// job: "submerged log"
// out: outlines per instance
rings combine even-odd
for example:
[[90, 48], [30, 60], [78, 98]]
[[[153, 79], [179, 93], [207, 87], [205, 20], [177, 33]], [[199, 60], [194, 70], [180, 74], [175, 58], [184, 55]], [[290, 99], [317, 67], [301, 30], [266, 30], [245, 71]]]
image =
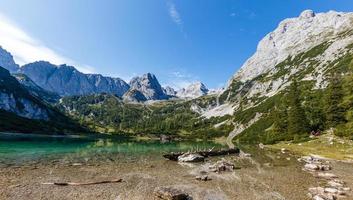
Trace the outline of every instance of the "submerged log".
[[[226, 155], [233, 154], [237, 154], [241, 151], [237, 148], [231, 148], [233, 149], [221, 150], [215, 150], [211, 149], [207, 151], [200, 151], [192, 152], [192, 153], [196, 153], [200, 155], [205, 157], [216, 156]], [[172, 152], [173, 153], [165, 154], [162, 156], [165, 158], [174, 161], [178, 161], [178, 157], [187, 153], [191, 153], [190, 152], [180, 152], [176, 153]]]

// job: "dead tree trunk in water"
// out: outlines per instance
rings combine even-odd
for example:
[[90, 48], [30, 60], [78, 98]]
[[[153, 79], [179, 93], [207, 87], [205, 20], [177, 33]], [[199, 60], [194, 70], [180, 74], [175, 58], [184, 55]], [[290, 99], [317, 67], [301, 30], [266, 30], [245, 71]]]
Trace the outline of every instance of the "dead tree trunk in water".
[[178, 157], [186, 153], [195, 153], [200, 154], [200, 155], [205, 157], [216, 156], [226, 155], [233, 154], [237, 154], [241, 151], [237, 148], [232, 148], [234, 149], [220, 150], [212, 150], [212, 149], [208, 151], [204, 151], [188, 152], [181, 152], [175, 153], [173, 152], [168, 154], [164, 154], [163, 157], [170, 160], [174, 161], [178, 161]]

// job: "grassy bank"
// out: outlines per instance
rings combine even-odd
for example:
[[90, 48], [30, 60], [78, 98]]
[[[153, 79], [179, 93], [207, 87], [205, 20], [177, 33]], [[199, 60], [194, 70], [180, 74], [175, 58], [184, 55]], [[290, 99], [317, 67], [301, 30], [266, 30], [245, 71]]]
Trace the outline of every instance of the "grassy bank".
[[335, 136], [332, 134], [327, 134], [316, 137], [309, 141], [301, 143], [282, 142], [272, 145], [267, 146], [274, 149], [280, 149], [284, 148], [295, 153], [302, 155], [318, 155], [326, 158], [338, 160], [349, 161], [353, 161], [353, 140], [344, 139], [340, 137]]

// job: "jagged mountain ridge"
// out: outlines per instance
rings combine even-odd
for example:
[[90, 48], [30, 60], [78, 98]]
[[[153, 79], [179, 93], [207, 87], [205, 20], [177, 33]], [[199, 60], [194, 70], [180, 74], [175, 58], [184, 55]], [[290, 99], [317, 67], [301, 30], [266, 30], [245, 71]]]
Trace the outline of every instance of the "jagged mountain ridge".
[[84, 74], [80, 72], [72, 66], [64, 65], [57, 66], [45, 61], [39, 61], [34, 63], [26, 64], [20, 68], [19, 72], [25, 74], [41, 87], [45, 89], [56, 93], [62, 96], [81, 95], [97, 93], [111, 93], [116, 95], [121, 96], [129, 89], [129, 85], [121, 79], [117, 78], [106, 77], [98, 74]]
[[[21, 67], [16, 64], [11, 54], [0, 47], [0, 66], [2, 65], [12, 73], [25, 75], [28, 78], [20, 80], [27, 80], [29, 79], [38, 86], [49, 92], [55, 93], [61, 96], [83, 95], [105, 93], [113, 94], [131, 101], [140, 102], [151, 100], [165, 100], [172, 97], [187, 98], [195, 98], [207, 94], [208, 90], [202, 83], [195, 83], [184, 89], [178, 93], [172, 88], [168, 86], [164, 88], [161, 86], [156, 76], [150, 73], [147, 73], [139, 77], [133, 77], [129, 84], [119, 78], [115, 78], [99, 75], [101, 74], [85, 74], [78, 71], [75, 67], [66, 65], [55, 65], [46, 61], [39, 61], [27, 64]], [[29, 82], [19, 81], [22, 83], [27, 84], [26, 87], [28, 87]], [[135, 93], [139, 90], [138, 94]]]

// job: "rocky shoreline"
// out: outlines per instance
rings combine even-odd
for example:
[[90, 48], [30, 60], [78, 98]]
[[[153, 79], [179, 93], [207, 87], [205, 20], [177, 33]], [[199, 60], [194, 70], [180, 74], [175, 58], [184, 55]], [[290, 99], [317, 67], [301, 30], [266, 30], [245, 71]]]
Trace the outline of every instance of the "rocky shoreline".
[[307, 190], [309, 191], [308, 195], [311, 199], [316, 200], [333, 200], [350, 197], [349, 196], [348, 192], [351, 191], [351, 188], [347, 187], [346, 183], [340, 179], [337, 175], [327, 172], [332, 170], [332, 166], [330, 165], [330, 161], [321, 159], [311, 156], [305, 156], [297, 160], [305, 163], [303, 170], [311, 174], [324, 182], [323, 186], [311, 187]]

